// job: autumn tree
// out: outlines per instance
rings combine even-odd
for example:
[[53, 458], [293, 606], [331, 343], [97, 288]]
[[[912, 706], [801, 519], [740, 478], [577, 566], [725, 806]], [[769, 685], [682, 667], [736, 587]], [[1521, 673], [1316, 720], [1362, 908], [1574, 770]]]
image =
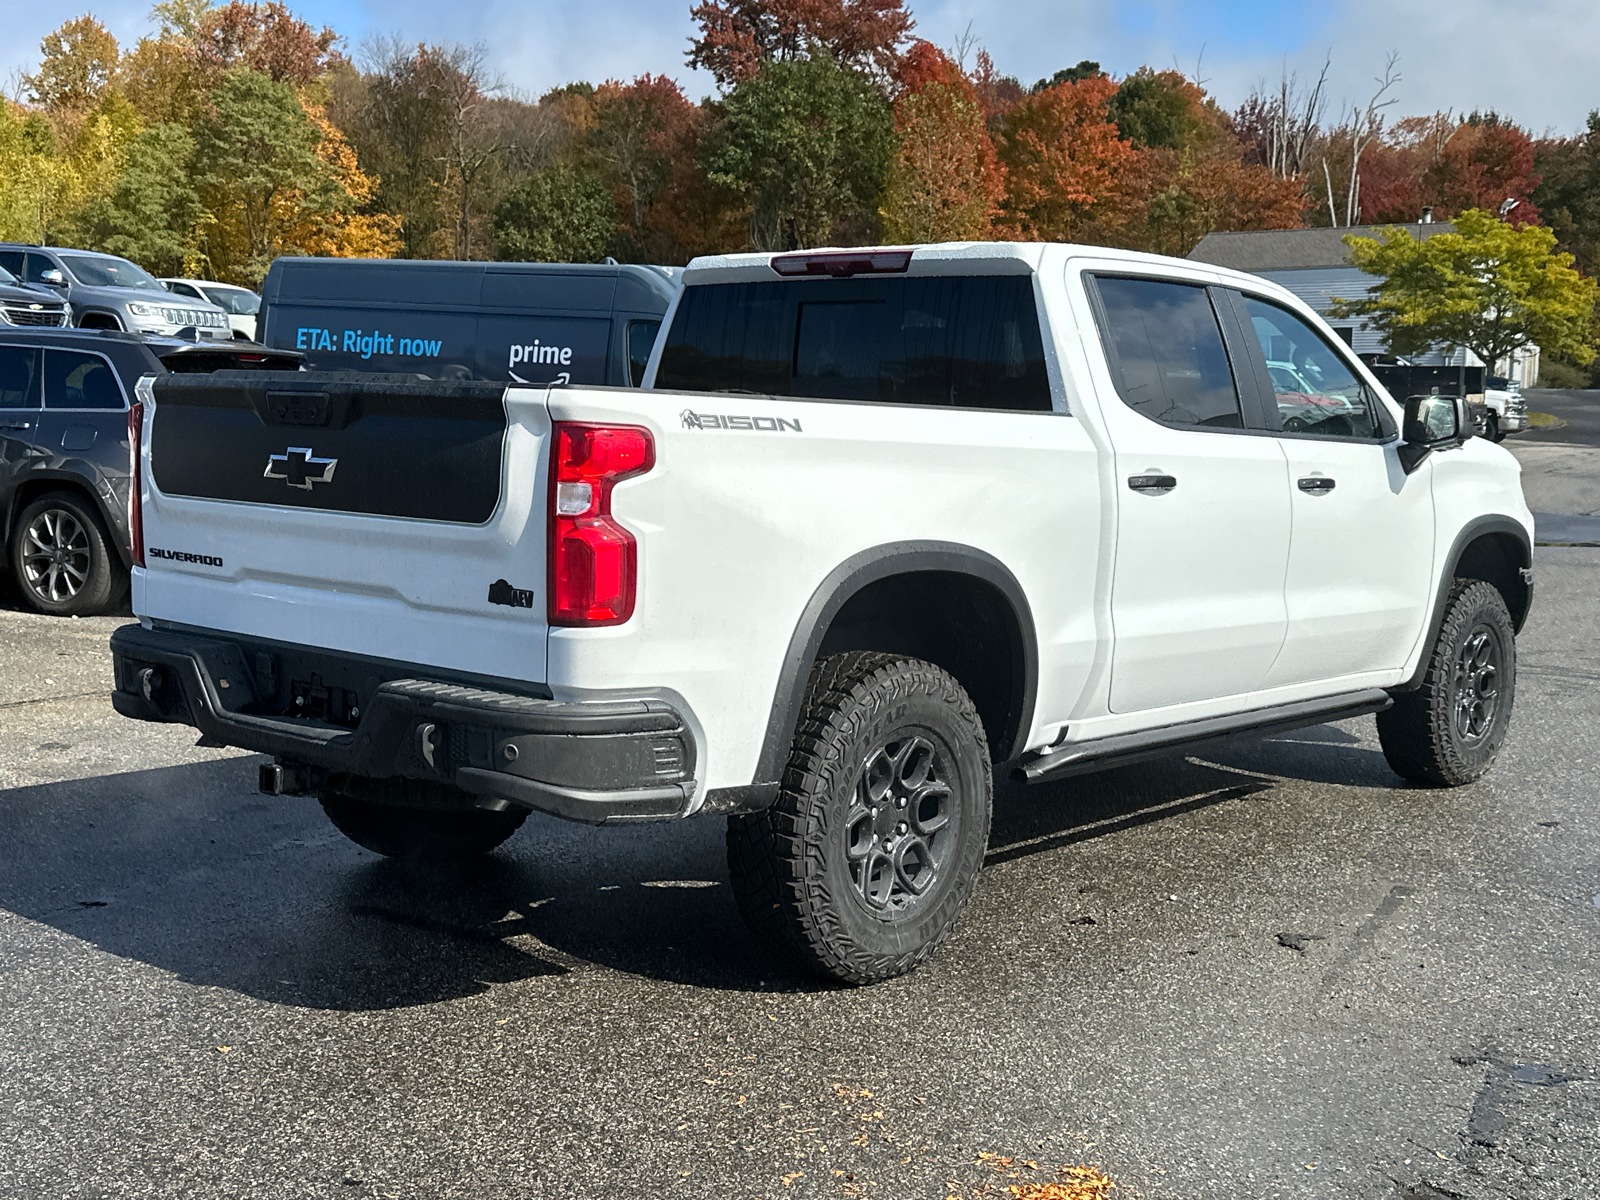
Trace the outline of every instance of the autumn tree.
[[1589, 113], [1585, 132], [1574, 137], [1547, 139], [1537, 144], [1535, 151], [1535, 171], [1541, 178], [1532, 196], [1562, 249], [1574, 255], [1580, 268], [1588, 275], [1600, 274], [1600, 109]]
[[750, 245], [769, 250], [816, 246], [835, 240], [871, 241], [873, 219], [892, 147], [893, 133], [890, 106], [870, 82], [823, 54], [810, 58], [767, 62], [756, 76], [737, 86], [724, 102], [722, 119], [703, 156], [709, 180], [739, 196], [748, 207]]
[[643, 75], [628, 85], [610, 81], [595, 90], [592, 100], [594, 118], [585, 138], [583, 158], [613, 191], [622, 220], [618, 248], [623, 258], [658, 257], [648, 251], [663, 249], [660, 238], [652, 236], [651, 211], [675, 180], [674, 157], [683, 145], [688, 128], [696, 123], [696, 111], [675, 82], [664, 76]]
[[275, 81], [304, 85], [320, 77], [338, 57], [339, 36], [330, 28], [316, 30], [295, 15], [279, 0], [251, 3], [246, 0], [234, 0], [220, 8], [206, 9], [199, 15], [193, 40], [195, 58], [200, 71], [209, 80], [214, 80], [231, 67], [242, 66], [265, 75]]
[[1597, 291], [1596, 280], [1578, 275], [1571, 255], [1557, 250], [1555, 235], [1543, 226], [1516, 227], [1483, 210], [1469, 209], [1455, 217], [1455, 231], [1418, 239], [1400, 225], [1380, 230], [1378, 238], [1345, 237], [1356, 266], [1379, 279], [1366, 299], [1336, 302], [1334, 316], [1363, 318], [1380, 331], [1397, 354], [1417, 353], [1437, 344], [1466, 346], [1492, 367], [1529, 343], [1583, 366], [1595, 358], [1594, 321]]
[[93, 16], [85, 15], [68, 21], [42, 39], [40, 68], [33, 74], [24, 76], [22, 82], [32, 100], [50, 110], [72, 110], [85, 108], [96, 102], [115, 73], [120, 50], [115, 38]]
[[1214, 139], [1218, 134], [1216, 118], [1207, 112], [1204, 92], [1178, 72], [1170, 70], [1157, 72], [1148, 67], [1142, 67], [1121, 81], [1107, 105], [1108, 115], [1117, 127], [1120, 136], [1140, 148], [1157, 148], [1179, 151], [1191, 148], [1198, 142]]
[[1085, 59], [1071, 67], [1058, 70], [1051, 77], [1037, 81], [1029, 91], [1035, 94], [1064, 83], [1075, 83], [1105, 74], [1098, 62]]
[[724, 90], [755, 79], [765, 63], [791, 61], [822, 52], [843, 66], [885, 83], [892, 75], [900, 50], [915, 23], [900, 0], [704, 0], [690, 11], [700, 28], [700, 36], [691, 40], [688, 64], [708, 70]]
[[985, 126], [983, 111], [971, 81], [941, 52], [928, 43], [916, 42], [896, 73], [902, 89], [894, 104], [896, 147], [890, 163], [881, 210], [886, 240], [901, 242], [935, 242], [984, 239], [991, 235], [993, 217], [1004, 189], [1004, 176]]
[[1060, 84], [1024, 98], [1002, 120], [997, 149], [1007, 173], [1000, 223], [1011, 235], [1027, 240], [1072, 241], [1091, 220], [1103, 216], [1114, 203], [1122, 173], [1137, 152], [1108, 118], [1108, 105], [1117, 85], [1102, 75], [1075, 82]]

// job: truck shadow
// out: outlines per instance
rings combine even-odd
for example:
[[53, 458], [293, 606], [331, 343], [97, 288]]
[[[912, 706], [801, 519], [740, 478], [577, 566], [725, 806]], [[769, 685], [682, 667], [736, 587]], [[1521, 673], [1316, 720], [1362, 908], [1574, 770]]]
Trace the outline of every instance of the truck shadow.
[[[737, 991], [810, 990], [828, 986], [788, 965], [747, 932], [730, 893], [723, 849], [723, 821], [708, 819], [613, 829], [592, 829], [533, 814], [519, 834], [493, 855], [463, 867], [416, 868], [385, 861], [343, 840], [310, 799], [270, 799], [254, 793], [255, 758], [237, 758], [0, 792], [0, 908], [194, 985], [224, 988], [277, 1004], [347, 1011], [400, 1008], [468, 997], [508, 983], [565, 977], [611, 969], [690, 987]], [[1274, 782], [1259, 775], [1304, 762], [1303, 746], [1282, 751], [1261, 745], [1240, 749], [1227, 767], [1179, 759], [1141, 765], [1040, 788], [1000, 787], [987, 865], [1053, 850], [1269, 790]], [[1341, 782], [1365, 782], [1367, 750], [1326, 742], [1342, 759]], [[967, 920], [989, 920], [979, 903]]]

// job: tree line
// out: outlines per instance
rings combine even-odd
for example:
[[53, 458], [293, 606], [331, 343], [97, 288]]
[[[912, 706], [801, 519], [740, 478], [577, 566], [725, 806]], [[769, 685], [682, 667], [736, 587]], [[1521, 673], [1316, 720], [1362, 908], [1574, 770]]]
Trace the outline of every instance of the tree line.
[[1496, 112], [1391, 119], [1394, 59], [1368, 102], [1329, 117], [1326, 70], [1306, 87], [1288, 75], [1230, 112], [1182, 72], [1142, 67], [1119, 80], [1087, 60], [1030, 84], [1004, 74], [969, 38], [943, 50], [919, 38], [903, 0], [702, 0], [686, 59], [716, 80], [717, 94], [696, 103], [667, 75], [564, 85], [536, 98], [517, 94], [491, 71], [483, 48], [376, 40], [353, 52], [333, 29], [314, 29], [279, 0], [164, 0], [151, 10], [152, 33], [125, 49], [89, 14], [68, 21], [42, 41], [40, 66], [0, 108], [0, 237], [110, 249], [161, 273], [189, 273], [254, 286], [279, 254], [685, 263], [694, 254], [821, 245], [1001, 238], [1076, 241], [1184, 255], [1208, 232], [1416, 220], [1483, 208], [1515, 226], [1546, 223], [1587, 274], [1600, 267], [1600, 113], [1578, 137], [1538, 139]]

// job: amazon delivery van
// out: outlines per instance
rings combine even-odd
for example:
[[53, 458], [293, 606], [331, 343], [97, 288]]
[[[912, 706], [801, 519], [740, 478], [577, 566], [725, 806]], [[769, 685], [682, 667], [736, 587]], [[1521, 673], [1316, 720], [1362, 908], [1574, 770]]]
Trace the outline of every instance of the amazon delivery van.
[[679, 287], [681, 268], [617, 264], [558, 264], [283, 257], [273, 261], [263, 287], [259, 341], [271, 347], [299, 349], [309, 369], [412, 373], [438, 379], [471, 379], [538, 384], [638, 385], [662, 320]]

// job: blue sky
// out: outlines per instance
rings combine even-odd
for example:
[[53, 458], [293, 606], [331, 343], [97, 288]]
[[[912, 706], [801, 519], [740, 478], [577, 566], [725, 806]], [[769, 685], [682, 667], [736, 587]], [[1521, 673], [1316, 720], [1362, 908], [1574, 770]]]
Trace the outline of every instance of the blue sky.
[[[1029, 82], [1088, 57], [1120, 76], [1142, 64], [1196, 71], [1224, 104], [1232, 108], [1261, 80], [1275, 80], [1284, 66], [1313, 77], [1330, 51], [1333, 59], [1330, 117], [1345, 103], [1363, 103], [1390, 49], [1400, 53], [1399, 114], [1494, 107], [1537, 131], [1576, 132], [1590, 109], [1600, 107], [1600, 4], [1593, 0], [1449, 0], [1327, 0], [1320, 4], [1257, 0], [1111, 0], [910, 0], [919, 35], [947, 48], [968, 28], [1003, 71]], [[695, 99], [713, 90], [710, 79], [684, 67], [691, 0], [457, 0], [291, 0], [291, 6], [313, 23], [331, 25], [348, 38], [352, 52], [369, 36], [395, 33], [408, 40], [484, 42], [494, 66], [511, 86], [531, 95], [574, 79], [630, 78], [645, 71], [673, 74]], [[148, 29], [148, 0], [81, 0], [69, 4], [0, 0], [0, 76], [36, 65], [39, 39], [70, 14], [91, 10], [127, 45]]]

